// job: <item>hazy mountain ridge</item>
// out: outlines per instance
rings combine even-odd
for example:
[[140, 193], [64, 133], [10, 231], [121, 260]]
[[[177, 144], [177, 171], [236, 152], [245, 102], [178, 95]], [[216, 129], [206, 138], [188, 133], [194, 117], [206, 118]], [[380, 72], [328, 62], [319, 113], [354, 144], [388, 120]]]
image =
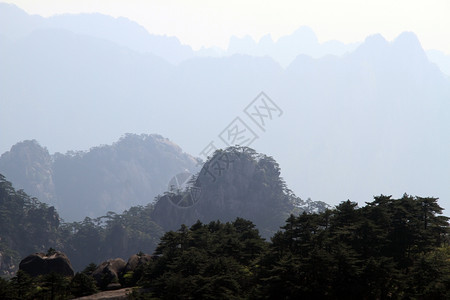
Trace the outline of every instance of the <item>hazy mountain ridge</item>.
[[447, 55], [440, 51], [436, 50], [430, 50], [426, 51], [428, 59], [432, 62], [436, 64], [444, 74], [446, 74], [450, 79], [450, 55]]
[[[229, 57], [196, 57], [174, 66], [157, 57], [138, 53], [104, 40], [102, 49], [96, 43], [86, 47], [85, 41], [101, 40], [68, 33], [74, 41], [69, 47], [54, 49], [53, 44], [65, 46], [60, 37], [52, 37], [52, 30], [47, 30], [48, 42], [42, 43], [39, 38], [21, 45], [5, 39], [9, 50], [1, 58], [4, 69], [0, 70], [0, 126], [11, 130], [1, 132], [3, 152], [18, 140], [35, 138], [54, 151], [85, 148], [98, 143], [110, 143], [123, 132], [157, 132], [174, 139], [189, 153], [197, 154], [238, 116], [250, 126], [255, 123], [243, 114], [243, 109], [263, 90], [285, 112], [280, 118], [269, 122], [266, 132], [254, 127], [259, 137], [251, 147], [273, 156], [283, 167], [283, 176], [294, 191], [306, 198], [328, 202], [349, 199], [367, 198], [381, 191], [400, 196], [405, 192], [432, 195], [442, 198], [442, 206], [448, 209], [450, 196], [444, 179], [450, 166], [448, 124], [450, 117], [450, 82], [435, 65], [430, 62], [413, 33], [403, 34], [390, 43], [378, 35], [370, 37], [355, 50], [339, 57], [331, 55], [316, 59], [301, 54], [285, 69], [269, 57], [255, 57], [237, 54]], [[70, 59], [61, 59], [68, 52]], [[33, 49], [41, 49], [37, 56]]]
[[186, 190], [178, 191], [170, 191], [161, 196], [156, 200], [152, 217], [164, 230], [175, 230], [183, 224], [188, 226], [192, 225], [199, 219], [202, 223], [218, 220], [225, 222], [231, 222], [237, 217], [244, 218], [253, 222], [265, 238], [271, 237], [279, 228], [290, 214], [297, 214], [301, 212], [321, 212], [328, 208], [327, 204], [323, 202], [310, 200], [304, 201], [294, 195], [287, 187], [281, 176], [280, 166], [273, 158], [256, 152], [252, 149], [244, 147], [230, 147], [223, 150], [217, 150], [196, 175], [191, 179], [191, 183]]
[[45, 202], [55, 205], [57, 200], [54, 182], [53, 159], [46, 148], [40, 146], [35, 140], [19, 142], [11, 147], [10, 151], [6, 152], [0, 156], [0, 172], [13, 179], [17, 183], [16, 188], [25, 189], [28, 194], [37, 197]]
[[193, 57], [193, 50], [188, 46], [181, 44], [176, 37], [159, 36], [150, 34], [140, 25], [126, 18], [116, 18], [98, 13], [94, 14], [81, 14], [73, 15], [69, 14], [57, 15], [46, 18], [35, 15], [29, 15], [18, 7], [10, 4], [0, 3], [0, 34], [4, 35], [13, 41], [24, 38], [34, 31], [49, 29], [68, 30], [75, 34], [84, 35], [109, 41], [128, 48], [135, 51], [152, 53], [163, 58], [169, 62], [176, 64], [188, 58]]
[[[209, 159], [191, 181], [190, 188], [200, 188], [192, 205], [176, 201], [178, 197], [193, 197], [191, 190], [164, 190], [154, 204], [149, 198], [143, 205], [128, 207], [121, 213], [105, 212], [102, 198], [105, 187], [110, 195], [128, 196], [139, 192], [135, 185], [150, 185], [165, 175], [164, 171], [156, 168], [154, 178], [139, 177], [123, 168], [115, 168], [125, 161], [120, 158], [132, 152], [135, 167], [145, 167], [153, 161], [144, 161], [143, 156], [150, 160], [142, 144], [146, 142], [158, 148], [165, 148], [167, 157], [174, 153], [179, 157], [180, 149], [167, 140], [155, 135], [128, 135], [113, 146], [100, 146], [89, 151], [53, 155], [55, 186], [60, 207], [78, 213], [88, 213], [92, 211], [104, 211], [99, 218], [85, 217], [82, 221], [70, 223], [60, 222], [57, 209], [29, 196], [22, 191], [16, 191], [0, 169], [0, 213], [5, 217], [0, 220], [0, 275], [13, 275], [21, 258], [31, 253], [55, 247], [65, 252], [70, 258], [75, 269], [80, 270], [91, 262], [100, 262], [112, 257], [128, 257], [140, 251], [152, 254], [159, 239], [165, 231], [176, 229], [183, 224], [190, 226], [199, 220], [203, 222], [216, 221], [226, 222], [238, 218], [245, 217], [254, 222], [263, 237], [268, 238], [277, 231], [289, 215], [304, 212], [322, 212], [330, 206], [322, 202], [308, 200], [304, 201], [294, 195], [287, 187], [280, 175], [280, 167], [273, 158], [244, 147], [232, 147], [218, 151]], [[47, 151], [34, 141], [26, 141], [14, 146], [14, 151], [8, 152], [0, 158], [0, 167], [7, 158], [21, 156], [21, 164], [29, 166], [22, 181], [30, 177], [27, 171], [50, 157]], [[35, 178], [48, 170], [31, 173], [33, 181], [27, 183], [32, 188], [37, 184]], [[122, 182], [114, 181], [124, 176], [135, 189], [134, 193]], [[219, 175], [215, 169], [219, 160], [224, 170]], [[160, 161], [159, 167], [170, 169], [161, 158], [154, 158]], [[9, 163], [17, 171], [21, 171], [21, 166]], [[124, 196], [121, 205], [130, 205]], [[120, 163], [115, 165], [110, 163], [111, 157]], [[108, 173], [102, 173], [109, 164]], [[27, 239], [20, 233], [25, 230]], [[37, 231], [41, 234], [30, 234]], [[211, 175], [217, 177], [213, 181]], [[15, 218], [18, 222], [10, 222]]]
[[61, 222], [59, 214], [54, 207], [29, 196], [21, 190], [14, 190], [12, 184], [0, 173], [0, 212], [2, 216], [0, 220], [0, 277], [7, 276], [13, 276], [18, 269], [20, 261], [30, 254], [38, 252], [45, 252], [50, 248], [57, 248], [64, 252], [70, 257], [72, 264], [77, 271], [81, 271], [86, 265], [93, 261], [98, 262], [113, 257], [124, 256], [143, 250], [150, 252], [156, 247], [158, 239], [163, 233], [162, 229], [150, 219], [148, 211], [151, 210], [151, 206], [132, 207], [120, 214], [109, 213], [104, 216], [94, 219], [87, 217], [82, 221], [70, 223]]
[[330, 41], [320, 44], [311, 29], [305, 26], [301, 27], [291, 34], [279, 38], [275, 43], [269, 35], [264, 36], [259, 42], [255, 42], [252, 38], [247, 36], [242, 38], [231, 37], [227, 50], [214, 47], [210, 48], [203, 48], [198, 51], [192, 50], [190, 46], [182, 45], [176, 37], [161, 36], [148, 33], [146, 29], [137, 23], [126, 18], [121, 17], [117, 18], [97, 13], [91, 14], [69, 14], [57, 15], [45, 18], [36, 15], [30, 16], [15, 5], [0, 3], [0, 13], [4, 30], [0, 32], [12, 40], [24, 38], [35, 30], [50, 29], [62, 29], [70, 31], [76, 34], [85, 35], [110, 41], [135, 51], [143, 53], [148, 52], [163, 58], [172, 64], [176, 64], [196, 56], [208, 56], [217, 57], [230, 56], [234, 54], [240, 54], [254, 56], [269, 56], [285, 67], [299, 54], [306, 54], [317, 58], [328, 54], [341, 55], [356, 48], [358, 43], [347, 45], [338, 41]]
[[111, 146], [105, 145], [93, 148], [85, 152], [73, 152], [65, 154], [57, 153], [52, 155], [35, 141], [27, 141], [16, 144], [7, 152], [0, 157], [0, 172], [11, 180], [16, 188], [22, 188], [28, 193], [51, 205], [56, 206], [63, 218], [69, 221], [80, 220], [87, 216], [94, 217], [103, 215], [110, 211], [120, 212], [134, 205], [143, 205], [153, 201], [155, 196], [164, 192], [170, 179], [179, 172], [195, 170], [196, 160], [191, 156], [182, 152], [178, 146], [158, 135], [128, 135], [123, 137]]
[[338, 41], [328, 41], [324, 43], [319, 43], [315, 34], [308, 26], [302, 26], [291, 34], [279, 38], [276, 42], [272, 40], [271, 36], [267, 35], [263, 37], [257, 42], [248, 36], [242, 38], [232, 37], [226, 53], [229, 55], [237, 54], [244, 54], [254, 56], [270, 56], [284, 67], [287, 67], [298, 55], [302, 54], [310, 56], [314, 58], [319, 58], [328, 55], [340, 56], [353, 51], [357, 48], [360, 43], [345, 44]]
[[[86, 14], [63, 14], [44, 18], [37, 15], [30, 15], [16, 6], [0, 2], [0, 29], [0, 34], [13, 41], [24, 37], [36, 30], [47, 29], [62, 29], [70, 31], [76, 34], [85, 35], [110, 41], [141, 53], [151, 53], [164, 59], [173, 64], [177, 64], [197, 56], [204, 57], [220, 57], [238, 54], [254, 56], [269, 56], [284, 67], [288, 66], [298, 55], [303, 54], [316, 58], [328, 55], [342, 56], [355, 50], [361, 43], [353, 43], [347, 44], [334, 40], [319, 43], [315, 33], [308, 26], [302, 26], [289, 35], [285, 35], [274, 41], [269, 34], [264, 36], [258, 41], [248, 36], [240, 38], [235, 36], [231, 37], [227, 49], [222, 49], [215, 47], [205, 48], [195, 51], [190, 46], [184, 45], [175, 37], [150, 34], [145, 28], [135, 22], [123, 17], [116, 18], [98, 13]], [[450, 56], [436, 50], [428, 50], [427, 54], [428, 58], [439, 66], [442, 72], [450, 77], [450, 70], [449, 66]]]

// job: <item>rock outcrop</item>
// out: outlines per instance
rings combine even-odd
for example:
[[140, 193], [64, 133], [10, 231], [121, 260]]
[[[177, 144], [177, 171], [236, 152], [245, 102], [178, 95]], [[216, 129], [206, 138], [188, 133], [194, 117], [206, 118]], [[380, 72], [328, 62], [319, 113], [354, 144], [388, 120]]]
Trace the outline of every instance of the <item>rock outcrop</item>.
[[98, 286], [102, 288], [106, 288], [109, 285], [113, 283], [118, 283], [120, 274], [125, 270], [126, 263], [123, 259], [119, 258], [114, 258], [116, 259], [111, 259], [104, 262], [98, 266], [96, 270], [92, 274], [92, 275], [96, 281]]
[[132, 271], [134, 271], [139, 267], [144, 265], [148, 263], [152, 260], [152, 256], [151, 255], [139, 253], [139, 254], [132, 255], [128, 260], [128, 261], [125, 267], [124, 272], [125, 273]]
[[32, 254], [28, 256], [21, 261], [19, 265], [19, 270], [24, 271], [30, 275], [33, 276], [45, 275], [53, 272], [65, 276], [73, 276], [74, 272], [71, 264], [69, 259], [63, 252], [56, 251], [51, 254], [37, 253]]
[[314, 203], [302, 201], [289, 190], [281, 176], [281, 171], [277, 162], [271, 157], [261, 154], [250, 148], [244, 147], [230, 147], [223, 150], [217, 150], [214, 154], [203, 166], [201, 171], [192, 179], [186, 189], [181, 191], [170, 191], [159, 197], [152, 213], [152, 219], [166, 230], [178, 230], [182, 224], [189, 226], [193, 225], [197, 220], [206, 223], [217, 220], [224, 222], [232, 221], [239, 217], [252, 221], [257, 227], [264, 238], [270, 238], [284, 223], [290, 214], [297, 214], [304, 211], [309, 212], [311, 208], [320, 211], [326, 209], [326, 204], [318, 202]]

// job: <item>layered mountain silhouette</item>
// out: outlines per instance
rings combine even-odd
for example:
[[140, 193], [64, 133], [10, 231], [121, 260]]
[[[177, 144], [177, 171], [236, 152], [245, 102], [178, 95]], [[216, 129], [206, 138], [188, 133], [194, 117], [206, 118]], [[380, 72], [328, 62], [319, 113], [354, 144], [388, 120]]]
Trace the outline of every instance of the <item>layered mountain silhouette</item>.
[[341, 56], [356, 49], [359, 43], [347, 44], [337, 41], [330, 41], [323, 43], [319, 42], [314, 32], [308, 27], [302, 26], [290, 35], [284, 36], [275, 41], [273, 41], [270, 35], [263, 36], [258, 42], [254, 41], [251, 37], [247, 36], [243, 38], [232, 37], [227, 51], [227, 55], [238, 54], [244, 54], [254, 56], [268, 56], [279, 62], [282, 66], [287, 67], [297, 56], [301, 54], [310, 56], [314, 58], [319, 58], [328, 55], [332, 55]]
[[194, 172], [196, 168], [196, 160], [191, 156], [183, 152], [177, 145], [158, 135], [134, 135], [128, 134], [112, 145], [105, 145], [93, 148], [88, 151], [70, 152], [65, 154], [57, 153], [51, 156], [47, 149], [39, 145], [35, 140], [21, 142], [15, 145], [0, 157], [0, 173], [5, 175], [14, 185], [18, 189], [23, 189], [29, 194], [48, 204], [56, 207], [64, 221], [78, 221], [87, 217], [98, 217], [104, 215], [109, 211], [121, 212], [132, 206], [145, 205], [153, 201], [154, 197], [166, 191], [171, 178], [178, 173], [187, 171]]
[[[239, 218], [245, 218], [253, 222], [263, 237], [268, 238], [278, 231], [290, 214], [298, 214], [302, 212], [321, 212], [329, 206], [321, 201], [303, 200], [292, 193], [280, 175], [280, 167], [272, 157], [258, 153], [247, 147], [232, 147], [216, 151], [191, 178], [185, 185], [166, 186], [153, 203], [148, 195], [159, 189], [166, 173], [191, 163], [190, 157], [167, 140], [155, 135], [128, 135], [113, 145], [94, 148], [88, 152], [51, 155], [35, 141], [26, 141], [18, 144], [0, 158], [0, 234], [2, 238], [0, 245], [0, 274], [13, 276], [21, 259], [31, 253], [44, 251], [55, 245], [69, 256], [76, 272], [81, 270], [91, 262], [98, 262], [114, 257], [127, 257], [141, 251], [152, 254], [165, 231], [178, 230], [182, 224], [189, 226], [199, 221], [204, 222], [216, 221], [225, 222]], [[27, 195], [22, 191], [16, 191], [10, 181], [12, 177], [15, 185], [49, 198], [49, 193], [55, 199], [64, 217], [77, 218], [75, 223], [61, 222], [56, 208]], [[105, 209], [123, 207], [123, 211], [105, 213]], [[139, 200], [142, 205], [130, 207], [132, 200]], [[83, 213], [97, 214], [98, 218], [83, 217]], [[3, 177], [4, 169], [11, 175], [7, 178]]]
[[277, 231], [290, 214], [297, 214], [304, 211], [309, 212], [323, 211], [329, 206], [322, 202], [304, 201], [294, 195], [287, 187], [280, 175], [280, 168], [277, 162], [271, 157], [255, 152], [252, 148], [242, 147], [230, 147], [223, 150], [218, 150], [203, 166], [200, 172], [191, 178], [188, 186], [180, 190], [171, 190], [157, 198], [152, 216], [156, 223], [166, 230], [176, 230], [183, 224], [190, 226], [198, 220], [205, 223], [217, 220], [224, 222], [232, 221], [237, 217], [248, 219], [254, 223], [264, 237], [269, 238]]
[[194, 56], [194, 51], [188, 46], [181, 44], [177, 38], [150, 34], [140, 25], [126, 18], [114, 18], [110, 16], [99, 14], [82, 14], [76, 15], [66, 14], [53, 16], [48, 18], [44, 18], [36, 15], [31, 16], [19, 8], [13, 5], [0, 2], [0, 35], [12, 40], [16, 40], [25, 37], [33, 32], [37, 30], [62, 30], [69, 31], [75, 34], [84, 35], [100, 39], [114, 43], [142, 53], [147, 52], [162, 57], [169, 62], [176, 64], [184, 60]]
[[[17, 38], [4, 35], [40, 17], [24, 15], [26, 20], [8, 23], [9, 29], [1, 31], [0, 80], [0, 128], [4, 128], [0, 148], [2, 153], [19, 140], [37, 139], [53, 151], [65, 152], [69, 149], [85, 149], [100, 143], [110, 143], [123, 132], [157, 132], [174, 140], [186, 151], [196, 156], [213, 140], [222, 148], [228, 146], [218, 136], [236, 117], [240, 117], [259, 137], [249, 146], [274, 157], [283, 167], [283, 178], [298, 195], [335, 204], [339, 201], [365, 199], [381, 192], [399, 197], [406, 191], [414, 194], [440, 197], [443, 208], [450, 208], [450, 196], [445, 179], [450, 165], [450, 137], [447, 130], [450, 118], [450, 81], [428, 57], [414, 33], [403, 33], [391, 43], [379, 35], [371, 36], [355, 48], [317, 58], [300, 53], [307, 44], [298, 45], [299, 54], [285, 69], [279, 62], [259, 50], [294, 44], [295, 35], [309, 37], [312, 45], [317, 45], [313, 35], [305, 28], [284, 41], [280, 39], [271, 43], [269, 37], [259, 42], [256, 50], [245, 52], [255, 56], [239, 54], [221, 57], [193, 57], [174, 65], [154, 54], [146, 53], [119, 42], [93, 36], [81, 31], [75, 32], [68, 27], [41, 27]], [[262, 90], [285, 112], [280, 118], [267, 119], [267, 127], [264, 132], [242, 112]], [[247, 48], [234, 41], [229, 51], [242, 52]], [[119, 19], [108, 19], [119, 24]], [[293, 48], [290, 57], [296, 56]]]
[[[216, 47], [205, 48], [195, 51], [189, 46], [181, 44], [176, 37], [156, 35], [148, 33], [146, 29], [137, 23], [124, 17], [114, 18], [110, 16], [97, 13], [91, 14], [65, 14], [44, 18], [37, 15], [29, 15], [13, 4], [0, 3], [0, 39], [6, 38], [13, 41], [24, 37], [37, 30], [48, 29], [55, 29], [66, 30], [76, 34], [88, 36], [105, 40], [141, 53], [149, 53], [161, 57], [174, 65], [197, 56], [204, 57], [222, 57], [237, 54], [253, 56], [269, 56], [286, 68], [298, 55], [302, 54], [317, 58], [329, 55], [340, 56], [353, 51], [361, 44], [359, 43], [346, 44], [336, 40], [320, 43], [312, 29], [306, 26], [300, 27], [291, 34], [281, 37], [275, 41], [269, 34], [264, 36], [258, 41], [249, 36], [239, 37], [231, 36], [227, 50]], [[427, 54], [428, 58], [439, 66], [442, 72], [450, 76], [449, 62], [450, 56], [436, 50], [428, 50]]]
[[441, 71], [449, 77], [450, 77], [450, 55], [446, 55], [446, 54], [440, 51], [436, 50], [430, 50], [426, 51], [428, 57], [430, 61], [434, 63], [439, 67]]

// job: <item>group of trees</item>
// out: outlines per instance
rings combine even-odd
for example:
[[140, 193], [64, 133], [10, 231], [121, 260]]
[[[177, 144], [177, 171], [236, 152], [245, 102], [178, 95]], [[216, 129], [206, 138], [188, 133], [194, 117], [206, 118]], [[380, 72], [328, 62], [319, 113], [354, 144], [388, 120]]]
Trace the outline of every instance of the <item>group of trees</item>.
[[82, 222], [62, 223], [55, 208], [39, 201], [38, 199], [29, 196], [21, 190], [15, 190], [12, 185], [4, 176], [0, 174], [0, 276], [12, 276], [16, 271], [21, 259], [34, 252], [44, 252], [51, 247], [55, 248], [67, 254], [70, 259], [75, 270], [80, 270], [90, 262], [100, 262], [112, 257], [128, 257], [132, 254], [140, 251], [151, 252], [155, 249], [161, 236], [165, 233], [162, 228], [153, 222], [150, 216], [153, 209], [151, 205], [133, 207], [121, 214], [110, 212], [105, 216], [93, 219], [86, 217]]
[[381, 196], [362, 207], [351, 201], [343, 202], [334, 209], [314, 214], [303, 213], [297, 216], [291, 215], [282, 229], [273, 236], [270, 242], [262, 240], [251, 222], [241, 219], [228, 223], [212, 222], [206, 225], [199, 222], [189, 228], [182, 226], [179, 231], [165, 233], [155, 253], [160, 256], [148, 266], [139, 284], [147, 288], [150, 294], [140, 294], [139, 297], [170, 299], [208, 298], [229, 299], [386, 299], [450, 299], [450, 248], [448, 242], [448, 218], [441, 215], [442, 211], [435, 198], [412, 197], [405, 194], [401, 199], [393, 199], [389, 196]]
[[155, 253], [158, 257], [148, 266], [138, 284], [150, 289], [153, 297], [171, 299], [191, 298], [196, 299], [232, 299], [236, 297], [246, 298], [250, 296], [255, 284], [255, 273], [257, 269], [257, 259], [263, 252], [267, 244], [260, 236], [253, 223], [244, 219], [238, 218], [233, 222], [222, 223], [218, 221], [213, 221], [206, 225], [198, 222], [189, 228], [183, 225], [179, 230], [166, 233], [163, 237]]
[[[219, 220], [223, 222], [232, 221], [238, 216], [253, 221], [263, 238], [269, 239], [278, 229], [291, 213], [296, 214], [303, 210], [315, 209], [322, 210], [328, 206], [321, 202], [303, 202], [289, 190], [280, 175], [280, 168], [274, 159], [247, 147], [230, 147], [224, 150], [217, 150], [191, 182], [198, 191], [195, 205], [184, 207], [175, 204], [174, 197], [192, 196], [191, 191], [183, 190], [157, 197], [154, 203], [143, 206], [132, 207], [120, 214], [109, 212], [105, 215], [97, 218], [87, 218], [78, 222], [63, 222], [54, 208], [26, 194], [21, 190], [15, 190], [5, 177], [0, 176], [0, 255], [0, 275], [12, 276], [17, 269], [20, 259], [34, 252], [42, 252], [51, 247], [64, 252], [70, 259], [75, 270], [80, 270], [90, 262], [98, 262], [117, 257], [126, 258], [140, 251], [151, 253], [155, 250], [160, 238], [166, 231], [178, 229], [181, 224], [192, 225], [199, 219], [204, 223]], [[150, 143], [153, 148], [158, 148], [159, 142], [155, 141], [156, 137], [138, 137], [130, 136], [114, 146], [118, 153], [127, 149], [133, 149], [132, 144]], [[91, 190], [89, 185], [80, 184], [75, 187], [86, 193]], [[89, 152], [100, 160], [102, 149]], [[81, 207], [83, 203], [74, 198], [71, 205]], [[21, 146], [28, 147], [39, 147], [33, 142]]]
[[176, 230], [183, 224], [191, 226], [199, 219], [203, 222], [217, 221], [230, 222], [239, 217], [252, 221], [256, 226], [263, 237], [268, 239], [279, 229], [290, 214], [297, 214], [301, 211], [323, 210], [329, 205], [320, 201], [303, 201], [290, 190], [281, 176], [281, 168], [274, 158], [257, 152], [249, 147], [235, 146], [224, 149], [218, 149], [203, 165], [201, 170], [189, 180], [188, 189], [170, 191], [155, 200], [153, 219], [166, 230]]
[[4, 176], [0, 174], [0, 271], [0, 275], [9, 275], [14, 273], [20, 259], [31, 253], [35, 252], [39, 249], [53, 245], [55, 248], [60, 246], [58, 239], [58, 228], [60, 224], [59, 217], [53, 206], [49, 207], [44, 203], [39, 202], [36, 198], [30, 197], [21, 190], [17, 191], [13, 188], [11, 183], [6, 180]]
[[9, 280], [6, 280], [0, 277], [0, 299], [10, 300], [35, 299], [70, 299], [90, 295], [95, 293], [99, 290], [94, 280], [89, 273], [90, 269], [87, 268], [81, 272], [77, 273], [72, 277], [65, 277], [56, 273], [50, 273], [46, 275], [42, 275], [37, 277], [32, 277], [24, 271], [19, 270], [16, 275]]
[[[259, 299], [289, 299], [303, 297], [310, 299], [450, 299], [450, 249], [448, 237], [449, 219], [443, 215], [436, 198], [413, 197], [405, 194], [400, 200], [382, 195], [360, 207], [354, 202], [346, 201], [334, 208], [317, 213], [303, 213], [289, 216], [282, 227], [268, 240], [264, 239], [251, 221], [240, 218], [227, 222], [213, 221], [207, 224], [199, 221], [189, 227], [182, 225], [179, 230], [165, 232], [152, 220], [153, 206], [134, 207], [121, 214], [110, 213], [97, 219], [86, 218], [83, 222], [61, 223], [55, 209], [17, 190], [0, 174], [0, 250], [3, 275], [11, 274], [20, 259], [31, 253], [53, 247], [65, 252], [71, 260], [76, 270], [80, 270], [90, 262], [98, 262], [113, 257], [127, 257], [132, 253], [143, 251], [150, 253], [156, 248], [154, 259], [135, 274], [125, 274], [120, 281], [125, 286], [135, 285], [143, 288], [134, 292], [132, 297], [164, 299], [184, 298]], [[95, 265], [91, 265], [71, 279], [52, 274], [32, 279], [21, 271], [9, 280], [0, 279], [0, 298], [10, 299], [53, 298], [56, 294], [61, 299], [94, 292], [96, 288], [90, 275]]]
[[259, 278], [261, 295], [285, 298], [301, 295], [310, 298], [328, 298], [377, 299], [400, 298], [444, 299], [450, 297], [450, 249], [447, 242], [448, 226], [448, 218], [441, 216], [442, 210], [438, 205], [436, 198], [428, 198], [412, 197], [405, 194], [401, 199], [392, 200], [390, 196], [380, 196], [360, 209], [355, 202], [345, 201], [334, 209], [317, 214], [303, 214], [297, 217], [291, 216], [282, 230], [273, 237], [267, 253], [262, 257]]
[[158, 244], [160, 238], [164, 233], [163, 229], [152, 220], [151, 213], [153, 209], [152, 204], [145, 207], [141, 206], [133, 207], [125, 211], [121, 214], [110, 212], [105, 216], [94, 219], [87, 217], [81, 222], [64, 223], [60, 226], [59, 231], [63, 244], [63, 250], [70, 259], [75, 270], [80, 270], [90, 262], [94, 262], [98, 263], [107, 259], [119, 257], [126, 259], [133, 254], [143, 251], [151, 254]]
[[103, 215], [108, 211], [120, 212], [134, 205], [144, 205], [158, 195], [164, 192], [170, 179], [176, 174], [185, 170], [195, 171], [196, 160], [191, 156], [183, 152], [179, 147], [160, 135], [137, 134], [125, 134], [116, 142], [111, 145], [103, 145], [91, 148], [87, 151], [69, 151], [65, 154], [59, 153], [52, 154], [35, 140], [26, 140], [13, 145], [10, 150], [0, 155], [0, 172], [13, 182], [15, 187], [24, 189], [27, 193], [50, 205], [55, 205], [63, 219], [70, 222], [83, 220], [85, 216], [95, 217]]

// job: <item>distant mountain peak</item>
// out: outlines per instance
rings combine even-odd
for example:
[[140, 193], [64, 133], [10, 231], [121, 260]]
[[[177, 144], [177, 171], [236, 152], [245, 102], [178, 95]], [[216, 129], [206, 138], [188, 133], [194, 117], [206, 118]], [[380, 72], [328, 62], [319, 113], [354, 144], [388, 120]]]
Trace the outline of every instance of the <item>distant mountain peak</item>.
[[84, 35], [109, 41], [119, 45], [141, 53], [150, 53], [163, 58], [173, 64], [177, 64], [194, 56], [194, 52], [190, 46], [181, 44], [177, 37], [161, 35], [151, 34], [141, 25], [134, 21], [124, 17], [117, 18], [99, 13], [62, 14], [44, 18], [40, 16], [27, 14], [25, 11], [14, 5], [0, 3], [0, 34], [12, 40], [16, 40], [24, 38], [35, 31], [41, 29], [64, 29], [79, 35]]
[[[34, 140], [26, 140], [19, 142], [11, 147], [11, 150], [4, 153], [0, 156], [0, 162], [2, 157], [13, 156], [20, 157], [27, 160], [31, 159], [35, 159], [35, 158], [44, 156], [45, 157], [51, 157], [46, 147], [41, 146], [37, 140], [33, 139]], [[0, 166], [1, 168], [1, 163]]]
[[377, 46], [381, 45], [385, 46], [389, 44], [388, 43], [387, 41], [381, 34], [377, 33], [378, 34], [374, 34], [367, 37], [364, 42], [365, 44], [369, 44], [371, 46]]
[[415, 33], [407, 31], [406, 31], [404, 32], [403, 32], [395, 39], [393, 43], [395, 44], [399, 44], [409, 46], [421, 47], [420, 41]]
[[368, 36], [362, 44], [357, 48], [356, 53], [363, 53], [363, 55], [378, 55], [388, 49], [389, 45], [389, 42], [380, 34], [375, 34]]
[[144, 205], [152, 201], [155, 196], [166, 190], [168, 182], [175, 175], [186, 171], [195, 172], [197, 160], [168, 139], [156, 134], [125, 134], [120, 140], [110, 145], [102, 145], [92, 148], [88, 151], [49, 154], [47, 149], [43, 147], [35, 140], [29, 140], [18, 143], [7, 152], [0, 156], [0, 173], [9, 178], [16, 188], [23, 189], [32, 196], [36, 196], [42, 201], [57, 207], [61, 216], [66, 220], [80, 220], [87, 215], [93, 217], [101, 215], [108, 211], [120, 212], [134, 205]]
[[425, 53], [419, 40], [416, 34], [412, 32], [403, 32], [392, 42], [392, 46], [402, 52], [408, 53], [416, 53], [425, 56]]
[[205, 222], [214, 220], [229, 221], [239, 217], [248, 219], [255, 223], [263, 236], [267, 238], [277, 231], [283, 220], [290, 214], [296, 214], [303, 211], [322, 211], [327, 208], [327, 204], [310, 200], [304, 201], [294, 195], [288, 188], [280, 175], [281, 170], [277, 162], [271, 157], [247, 147], [236, 146], [217, 150], [205, 163], [202, 168], [190, 181], [191, 186], [179, 191], [170, 191], [159, 197], [155, 205], [155, 209], [152, 216], [157, 223], [167, 230], [178, 228], [181, 224], [192, 225], [198, 220]]
[[293, 36], [294, 36], [303, 40], [303, 41], [307, 41], [311, 42], [318, 43], [318, 39], [315, 33], [310, 27], [306, 26], [301, 26], [290, 35]]
[[398, 61], [411, 62], [412, 60], [417, 61], [425, 61], [426, 57], [425, 53], [421, 45], [419, 40], [415, 34], [411, 32], [403, 32], [396, 38], [392, 42], [388, 42], [381, 34], [376, 34], [369, 36], [365, 39], [364, 43], [360, 45], [356, 51], [360, 55], [374, 57], [385, 57], [394, 55], [395, 59]]

